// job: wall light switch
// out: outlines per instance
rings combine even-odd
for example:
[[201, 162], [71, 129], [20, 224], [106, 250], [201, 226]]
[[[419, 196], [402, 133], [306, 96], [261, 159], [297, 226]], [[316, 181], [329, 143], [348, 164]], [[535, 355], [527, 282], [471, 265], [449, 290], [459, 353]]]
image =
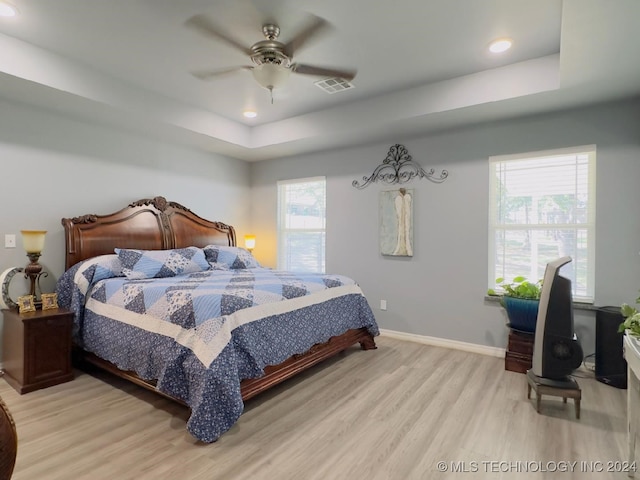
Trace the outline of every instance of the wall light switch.
[[384, 311], [388, 310], [387, 309], [387, 301], [385, 300], [381, 300], [380, 303], [380, 309]]
[[5, 234], [5, 248], [16, 248], [16, 235], [14, 234]]

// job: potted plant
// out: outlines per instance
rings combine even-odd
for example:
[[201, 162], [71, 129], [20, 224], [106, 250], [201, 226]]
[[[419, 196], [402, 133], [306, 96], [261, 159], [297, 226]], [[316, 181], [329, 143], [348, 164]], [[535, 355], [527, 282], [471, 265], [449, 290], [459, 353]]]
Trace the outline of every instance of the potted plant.
[[[635, 308], [625, 303], [621, 304], [621, 313], [625, 320], [619, 327], [618, 332], [622, 333], [628, 330], [631, 335], [638, 337], [640, 337], [640, 312]], [[636, 304], [640, 304], [640, 297], [636, 300]]]
[[[501, 305], [505, 308], [509, 321], [508, 326], [513, 329], [530, 333], [535, 332], [540, 297], [542, 284], [542, 280], [532, 283], [522, 276], [517, 276], [510, 283], [505, 283], [504, 278], [500, 278], [496, 279], [496, 283], [504, 290], [500, 300]], [[488, 290], [488, 295], [499, 295], [493, 288]]]

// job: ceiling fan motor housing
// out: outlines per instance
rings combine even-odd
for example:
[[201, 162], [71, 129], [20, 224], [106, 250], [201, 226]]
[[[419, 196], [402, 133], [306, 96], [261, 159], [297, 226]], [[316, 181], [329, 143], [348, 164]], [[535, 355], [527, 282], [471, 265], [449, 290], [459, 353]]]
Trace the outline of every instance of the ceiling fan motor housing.
[[251, 48], [252, 53], [251, 56], [251, 60], [257, 65], [259, 65], [267, 63], [279, 65], [285, 67], [289, 67], [291, 62], [289, 57], [284, 52], [284, 44], [276, 40], [264, 40], [254, 44]]

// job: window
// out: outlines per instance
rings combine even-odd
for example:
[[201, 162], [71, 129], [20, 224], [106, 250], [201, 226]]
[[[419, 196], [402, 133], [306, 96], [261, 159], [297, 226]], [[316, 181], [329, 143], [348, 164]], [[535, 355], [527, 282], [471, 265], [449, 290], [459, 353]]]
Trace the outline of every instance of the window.
[[309, 178], [278, 182], [278, 270], [303, 271], [325, 273], [325, 238], [326, 182], [324, 177]]
[[542, 279], [547, 261], [569, 255], [573, 261], [562, 269], [562, 275], [571, 279], [574, 299], [578, 301], [592, 301], [594, 297], [595, 235], [595, 176], [596, 154], [595, 145], [567, 149], [506, 156], [490, 157], [489, 266], [489, 287], [494, 289], [496, 278], [503, 277], [507, 282], [520, 275], [531, 281]]

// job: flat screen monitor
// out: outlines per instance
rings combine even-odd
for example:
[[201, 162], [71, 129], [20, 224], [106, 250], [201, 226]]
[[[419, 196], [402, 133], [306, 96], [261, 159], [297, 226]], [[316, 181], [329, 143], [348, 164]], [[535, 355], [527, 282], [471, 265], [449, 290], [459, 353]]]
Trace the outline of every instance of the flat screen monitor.
[[567, 256], [547, 263], [544, 275], [537, 318], [532, 363], [532, 373], [537, 376], [548, 379], [561, 381], [566, 379], [583, 362], [583, 352], [574, 330], [573, 306], [571, 281], [559, 273], [561, 268], [573, 260]]

